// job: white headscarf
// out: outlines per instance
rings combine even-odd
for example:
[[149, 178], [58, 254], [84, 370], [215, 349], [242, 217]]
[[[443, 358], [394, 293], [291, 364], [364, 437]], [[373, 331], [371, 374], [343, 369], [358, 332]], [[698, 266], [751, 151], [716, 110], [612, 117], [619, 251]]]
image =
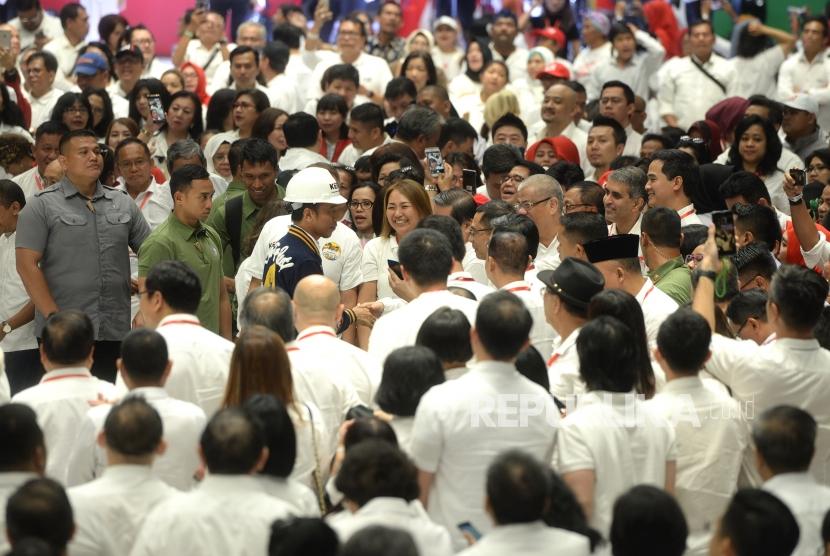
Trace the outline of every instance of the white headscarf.
[[221, 146], [226, 143], [231, 144], [234, 142], [235, 136], [233, 132], [224, 132], [213, 135], [207, 142], [205, 146], [204, 153], [206, 161], [206, 167], [209, 173], [211, 173], [219, 175], [215, 167], [212, 159]]

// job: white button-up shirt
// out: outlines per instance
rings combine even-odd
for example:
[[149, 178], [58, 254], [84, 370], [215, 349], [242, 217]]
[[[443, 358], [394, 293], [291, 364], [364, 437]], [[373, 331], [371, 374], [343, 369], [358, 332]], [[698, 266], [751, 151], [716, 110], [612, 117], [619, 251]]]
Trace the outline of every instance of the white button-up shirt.
[[[681, 58], [674, 58], [665, 65], [658, 93], [658, 99], [660, 107], [660, 116], [673, 115], [678, 119], [678, 127], [686, 129], [696, 121], [704, 119], [706, 111], [728, 95], [692, 63], [689, 56]], [[731, 62], [713, 53], [707, 62], [700, 64], [709, 73], [715, 77], [728, 91], [734, 78], [734, 68]]]
[[295, 515], [309, 517], [320, 517], [320, 507], [316, 496], [312, 490], [307, 486], [293, 479], [281, 479], [276, 477], [260, 474], [255, 477], [259, 480], [264, 492], [291, 505], [295, 511]]
[[735, 78], [729, 90], [729, 95], [747, 98], [755, 94], [761, 94], [771, 98], [776, 98], [776, 75], [785, 60], [785, 52], [781, 45], [773, 45], [752, 58], [736, 57], [731, 60], [735, 68]]
[[665, 56], [665, 50], [660, 42], [644, 31], [639, 30], [634, 33], [637, 44], [644, 47], [643, 51], [635, 53], [626, 65], [621, 67], [615, 57], [610, 57], [596, 66], [585, 83], [588, 100], [600, 99], [603, 84], [610, 81], [617, 80], [629, 85], [635, 94], [645, 99], [649, 99], [649, 80], [651, 76], [659, 67]]
[[573, 63], [574, 73], [573, 78], [587, 87], [592, 72], [602, 63], [612, 58], [612, 46], [609, 40], [599, 47], [595, 48], [588, 48], [590, 47], [581, 48]]
[[305, 148], [289, 148], [279, 161], [279, 166], [281, 171], [292, 170], [301, 170], [317, 163], [329, 163], [328, 159], [318, 152]]
[[321, 369], [327, 370], [330, 375], [337, 375], [346, 379], [352, 386], [363, 404], [369, 406], [373, 405], [374, 394], [380, 382], [382, 371], [380, 364], [365, 351], [358, 348], [353, 345], [338, 338], [333, 328], [326, 326], [310, 326], [299, 333], [294, 344], [301, 351], [307, 352], [310, 357], [318, 359]]
[[[199, 39], [193, 39], [187, 44], [184, 60], [196, 64], [205, 71], [206, 79], [210, 82], [214, 76], [218, 68], [224, 61], [221, 49], [221, 45], [217, 43], [209, 49], [205, 47]], [[230, 52], [235, 48], [235, 44], [227, 44], [228, 52]], [[209, 59], [211, 64], [206, 65]], [[214, 51], [216, 52], [215, 56], [212, 56]]]
[[708, 388], [697, 375], [670, 380], [658, 395], [644, 404], [652, 408], [672, 424], [677, 438], [677, 469], [675, 495], [684, 513], [689, 527], [688, 554], [706, 555], [709, 541], [716, 528], [717, 519], [723, 514], [731, 498], [737, 489], [741, 465], [749, 449], [749, 428], [741, 413], [740, 405], [721, 390]]
[[44, 434], [47, 451], [47, 475], [62, 483], [66, 483], [69, 458], [82, 422], [90, 406], [90, 401], [97, 401], [101, 398], [114, 399], [116, 392], [114, 386], [91, 375], [88, 369], [83, 367], [65, 367], [47, 372], [38, 384], [20, 392], [12, 398], [13, 402], [29, 405], [37, 414], [39, 424]]
[[379, 362], [383, 362], [389, 353], [400, 347], [415, 345], [415, 340], [423, 322], [436, 310], [445, 306], [462, 311], [467, 317], [472, 326], [475, 322], [475, 314], [478, 306], [477, 302], [456, 295], [446, 290], [423, 292], [409, 303], [398, 309], [384, 315], [376, 321], [370, 336], [368, 348], [369, 353]]
[[[456, 551], [467, 546], [456, 527], [459, 522], [468, 521], [485, 534], [491, 529], [491, 522], [484, 508], [486, 470], [495, 457], [509, 449], [521, 449], [543, 461], [549, 461], [557, 436], [559, 413], [553, 400], [545, 390], [519, 374], [513, 364], [494, 361], [476, 362], [465, 375], [432, 388], [422, 397], [417, 409], [413, 431], [411, 455], [419, 469], [436, 474], [429, 494], [428, 511], [431, 519], [449, 529]], [[528, 407], [536, 410], [528, 413]]]
[[[358, 237], [354, 231], [342, 223], [338, 222], [332, 235], [327, 238], [319, 238], [317, 241], [321, 256], [324, 275], [336, 283], [341, 292], [356, 288], [364, 281], [362, 270], [363, 251]], [[254, 271], [254, 275], [261, 279], [264, 266], [267, 259], [279, 240], [287, 234], [291, 223], [290, 214], [273, 218], [264, 225], [251, 254], [251, 267]]]
[[[156, 182], [152, 177], [149, 186], [142, 192], [137, 195], [133, 200], [139, 208], [151, 229], [154, 229], [169, 217], [174, 205], [171, 192], [168, 183], [160, 184]], [[116, 188], [126, 191], [126, 186], [120, 183]]]
[[[165, 453], [155, 458], [152, 468], [154, 475], [172, 487], [181, 490], [189, 490], [195, 483], [193, 476], [201, 464], [198, 455], [199, 440], [206, 424], [206, 417], [202, 409], [194, 404], [173, 398], [161, 387], [141, 387], [130, 391], [128, 395], [142, 397], [156, 409], [162, 419], [164, 439], [167, 445]], [[106, 458], [104, 450], [97, 444], [97, 438], [111, 409], [110, 405], [100, 405], [90, 409], [80, 427], [69, 462], [67, 485], [72, 486], [82, 484], [104, 474], [106, 466]]]
[[515, 554], [525, 556], [549, 556], [554, 550], [556, 555], [567, 556], [587, 556], [591, 553], [589, 539], [582, 535], [559, 528], [549, 527], [542, 521], [537, 521], [529, 523], [498, 525], [473, 545], [459, 554], [465, 556], [504, 556], [510, 554]]
[[9, 498], [13, 495], [18, 488], [28, 481], [38, 477], [35, 473], [29, 472], [4, 472], [0, 474], [0, 507], [4, 508], [4, 511], [0, 512], [0, 531], [4, 531], [0, 538], [0, 553], [6, 554], [11, 548], [9, 544], [5, 533], [6, 529], [6, 525], [5, 521], [6, 517], [5, 509]]
[[537, 255], [534, 261], [534, 265], [537, 271], [548, 270], [555, 270], [560, 265], [559, 252], [559, 241], [557, 236], [551, 241], [550, 245], [546, 246], [540, 241], [538, 245]]
[[449, 533], [446, 528], [432, 522], [418, 499], [408, 503], [402, 498], [378, 497], [367, 502], [354, 513], [345, 510], [328, 518], [327, 522], [336, 532], [342, 543], [347, 542], [350, 537], [359, 530], [367, 526], [378, 525], [404, 530], [411, 534], [421, 556], [451, 556], [453, 552]]
[[665, 488], [667, 463], [676, 459], [674, 433], [669, 423], [655, 411], [638, 400], [635, 394], [592, 391], [580, 397], [577, 407], [562, 420], [553, 462], [554, 468], [561, 474], [583, 470], [592, 470], [595, 474], [593, 512], [589, 523], [607, 538], [610, 530], [614, 501], [631, 487], [641, 484], [649, 484], [661, 488]]
[[364, 282], [377, 281], [377, 299], [381, 300], [385, 298], [398, 298], [389, 284], [388, 275], [388, 260], [398, 260], [398, 245], [397, 238], [393, 235], [386, 237], [379, 236], [369, 241], [364, 247], [362, 263], [362, 270]]
[[719, 335], [713, 335], [711, 348], [712, 354], [704, 369], [731, 389], [733, 397], [741, 403], [743, 410], [757, 416], [769, 408], [780, 405], [791, 405], [809, 412], [818, 423], [817, 448], [811, 469], [819, 483], [830, 485], [830, 467], [827, 462], [830, 439], [830, 387], [830, 351], [821, 348], [815, 339], [804, 340], [787, 338], [779, 338], [763, 346], [751, 341], [732, 340]]
[[76, 529], [69, 547], [69, 553], [75, 556], [96, 556], [100, 554], [127, 555], [132, 548], [137, 534], [149, 512], [159, 504], [175, 495], [177, 491], [156, 477], [149, 466], [139, 465], [117, 465], [107, 468], [102, 477], [92, 482], [69, 489], [68, 494], [73, 510]]
[[786, 99], [798, 93], [809, 94], [819, 105], [818, 124], [825, 129], [830, 129], [830, 61], [827, 50], [822, 50], [813, 58], [812, 62], [808, 62], [803, 51], [796, 52], [784, 61], [781, 65], [778, 77], [778, 94], [780, 98]]
[[170, 396], [199, 405], [209, 419], [221, 405], [229, 372], [231, 356], [234, 348], [233, 343], [201, 326], [196, 316], [187, 314], [173, 314], [162, 319], [156, 330], [163, 336], [168, 346], [169, 357], [172, 362], [172, 369], [164, 387]]
[[478, 282], [470, 272], [464, 271], [460, 271], [449, 275], [447, 283], [447, 288], [454, 287], [465, 289], [469, 291], [475, 296], [478, 301], [482, 300], [487, 295], [495, 291], [492, 287], [484, 283]]
[[59, 70], [67, 77], [71, 75], [73, 71], [75, 63], [82, 48], [86, 45], [86, 41], [81, 41], [76, 45], [72, 46], [64, 32], [56, 37], [44, 46], [44, 50], [50, 52], [57, 58], [59, 66]]
[[21, 50], [26, 48], [35, 43], [36, 34], [42, 31], [44, 35], [50, 39], [54, 39], [59, 36], [63, 35], [63, 29], [59, 18], [43, 11], [43, 18], [41, 24], [37, 29], [30, 31], [23, 26], [18, 16], [8, 22], [9, 24], [16, 28], [20, 36], [20, 42]]
[[538, 290], [533, 289], [528, 282], [522, 280], [506, 284], [501, 289], [512, 293], [521, 299], [533, 318], [533, 325], [530, 332], [530, 341], [533, 347], [537, 349], [546, 362], [551, 356], [553, 351], [553, 343], [557, 336], [555, 331], [545, 318], [543, 299]]
[[650, 348], [655, 347], [658, 332], [660, 326], [666, 318], [678, 309], [678, 303], [654, 285], [650, 278], [645, 278], [644, 283], [639, 292], [635, 296], [642, 309], [644, 317], [647, 336]]
[[271, 106], [284, 110], [290, 114], [300, 111], [302, 107], [299, 100], [299, 94], [297, 88], [297, 82], [284, 73], [276, 76], [266, 83], [266, 93], [269, 98]]
[[509, 82], [514, 82], [528, 77], [527, 68], [528, 50], [516, 47], [505, 59], [490, 43], [490, 49], [494, 60], [503, 61], [508, 68], [509, 74]]
[[37, 165], [32, 168], [14, 177], [12, 181], [18, 184], [22, 189], [27, 200], [36, 193], [44, 189], [44, 178], [39, 173]]
[[547, 362], [550, 387], [551, 393], [565, 403], [567, 398], [579, 395], [585, 392], [585, 385], [579, 373], [580, 366], [576, 346], [576, 341], [581, 329], [577, 328], [565, 338], [559, 338], [554, 345], [553, 351]]
[[198, 554], [202, 556], [226, 556], [231, 554], [249, 556], [266, 554], [273, 521], [295, 514], [292, 506], [263, 492], [260, 481], [255, 476], [239, 475], [213, 475], [209, 474], [195, 490], [177, 495], [154, 509], [147, 517], [135, 543], [131, 556], [179, 556], [183, 554]]
[[[352, 64], [358, 71], [361, 86], [374, 92], [377, 96], [382, 97], [385, 91], [386, 86], [393, 77], [388, 63], [382, 58], [362, 52]], [[317, 92], [317, 96], [322, 96], [323, 92], [320, 88], [320, 83], [324, 73], [332, 65], [344, 63], [337, 52], [318, 51], [314, 54], [319, 61], [314, 67], [311, 80]], [[279, 168], [283, 169], [281, 163]]]
[[[15, 248], [15, 240], [16, 232], [8, 234], [0, 234], [0, 322], [8, 320], [31, 300], [16, 269]], [[15, 351], [37, 349], [38, 345], [35, 336], [35, 325], [32, 321], [8, 333], [0, 342], [0, 348], [7, 353]]]
[[36, 98], [26, 91], [24, 95], [31, 105], [31, 120], [30, 131], [33, 132], [44, 122], [50, 119], [53, 109], [58, 99], [62, 96], [63, 92], [53, 87], [46, 94]]
[[679, 217], [681, 221], [681, 228], [685, 226], [692, 225], [699, 225], [704, 224], [700, 218], [696, 213], [696, 210], [693, 204], [689, 204], [678, 210], [677, 211]]
[[822, 526], [823, 520], [830, 507], [830, 488], [816, 483], [815, 479], [808, 473], [783, 473], [774, 476], [765, 482], [762, 487], [766, 491], [770, 492], [783, 501], [794, 515], [798, 524], [800, 533], [798, 544], [792, 556], [812, 556], [823, 553], [825, 545], [822, 538]]

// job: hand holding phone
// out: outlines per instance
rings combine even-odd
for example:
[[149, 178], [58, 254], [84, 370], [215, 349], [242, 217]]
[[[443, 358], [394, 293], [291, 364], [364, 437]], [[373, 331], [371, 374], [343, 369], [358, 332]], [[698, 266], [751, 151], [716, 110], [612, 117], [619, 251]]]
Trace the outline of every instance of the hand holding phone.
[[789, 170], [789, 173], [795, 182], [795, 185], [802, 187], [806, 185], [806, 172], [803, 170], [795, 168]]
[[152, 121], [157, 124], [163, 124], [166, 120], [166, 116], [160, 96], [156, 94], [152, 94], [147, 96], [148, 103]]
[[444, 172], [444, 161], [440, 149], [436, 147], [429, 147], [425, 149], [425, 153], [429, 170], [431, 176], [437, 176]]
[[388, 259], [387, 262], [389, 269], [392, 270], [399, 279], [402, 280], [404, 279], [402, 274], [401, 265], [399, 261]]
[[12, 33], [8, 30], [0, 30], [0, 48], [6, 50], [10, 50], [11, 48]]
[[481, 539], [482, 535], [480, 531], [468, 521], [457, 524], [457, 527], [462, 534], [469, 535], [473, 540], [477, 541]]
[[477, 180], [476, 171], [471, 169], [462, 169], [462, 188], [466, 191], [472, 195], [476, 195], [477, 185]]
[[735, 229], [733, 215], [728, 211], [712, 212], [712, 220], [715, 227], [715, 241], [718, 251], [718, 255], [722, 257], [734, 255], [737, 251], [735, 233]]

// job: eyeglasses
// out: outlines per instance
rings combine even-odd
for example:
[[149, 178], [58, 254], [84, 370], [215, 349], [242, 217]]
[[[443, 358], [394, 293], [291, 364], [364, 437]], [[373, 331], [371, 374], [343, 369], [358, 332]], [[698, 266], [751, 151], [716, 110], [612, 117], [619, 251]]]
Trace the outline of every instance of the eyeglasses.
[[471, 227], [469, 230], [469, 233], [471, 236], [480, 233], [488, 232], [492, 230], [493, 229], [488, 227], [486, 228], [475, 228]]
[[744, 328], [748, 323], [749, 318], [747, 318], [744, 322], [744, 323], [740, 325], [741, 326], [736, 329], [738, 330], [734, 330], [734, 324], [733, 327], [733, 331], [735, 338], [739, 338], [741, 333]]
[[597, 212], [595, 206], [590, 204], [584, 203], [564, 203], [564, 209], [566, 214], [577, 210], [583, 208], [587, 208], [592, 209], [592, 212]]
[[359, 208], [363, 210], [369, 210], [373, 208], [374, 202], [367, 200], [363, 200], [361, 201], [352, 201], [348, 203], [349, 208], [353, 210]]
[[508, 175], [504, 176], [499, 180], [501, 185], [502, 184], [503, 184], [510, 180], [517, 184], [521, 183], [524, 181], [525, 177], [520, 175], [514, 174], [512, 175]]
[[550, 200], [553, 197], [551, 196], [537, 201], [524, 201], [514, 204], [513, 207], [516, 211], [523, 209], [527, 211], [540, 204]]
[[808, 173], [815, 172], [819, 172], [827, 169], [827, 167], [819, 164], [820, 165], [812, 165], [807, 167], [806, 170]]

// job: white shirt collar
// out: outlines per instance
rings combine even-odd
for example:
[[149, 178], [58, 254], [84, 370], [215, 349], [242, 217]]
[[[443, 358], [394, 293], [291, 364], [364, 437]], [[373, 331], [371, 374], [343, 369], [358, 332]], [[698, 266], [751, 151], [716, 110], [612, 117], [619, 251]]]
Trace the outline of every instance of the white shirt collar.
[[93, 378], [88, 368], [84, 367], [64, 367], [66, 368], [55, 369], [44, 374], [40, 381], [41, 384], [47, 382], [64, 379], [77, 378]]
[[794, 485], [815, 484], [815, 480], [809, 472], [791, 472], [778, 474], [765, 481], [764, 486], [769, 487], [785, 487]]
[[297, 335], [296, 342], [314, 335], [324, 334], [336, 338], [336, 334], [334, 328], [328, 326], [320, 325], [314, 325], [306, 328]]
[[517, 280], [504, 285], [501, 290], [513, 292], [518, 291], [530, 291], [531, 289], [530, 285], [527, 281], [523, 280]]
[[681, 393], [688, 392], [704, 388], [703, 382], [697, 374], [696, 374], [692, 376], [686, 376], [672, 379], [667, 381], [662, 391], [669, 393]]
[[653, 283], [650, 278], [646, 277], [643, 285], [635, 297], [638, 302], [642, 305], [647, 297], [655, 287]]
[[160, 321], [157, 328], [167, 325], [176, 324], [201, 325], [197, 316], [191, 314], [180, 313], [176, 314], [172, 314], [165, 317]]

